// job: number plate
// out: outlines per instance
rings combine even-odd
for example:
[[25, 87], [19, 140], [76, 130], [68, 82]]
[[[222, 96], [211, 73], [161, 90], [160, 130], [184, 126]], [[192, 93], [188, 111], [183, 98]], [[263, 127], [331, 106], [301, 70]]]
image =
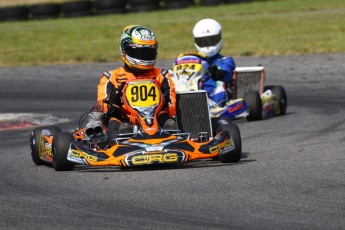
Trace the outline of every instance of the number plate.
[[175, 65], [173, 70], [177, 77], [186, 76], [188, 76], [188, 78], [192, 77], [194, 73], [198, 74], [202, 67], [202, 64], [194, 63], [184, 63], [186, 64], [181, 64]]
[[160, 92], [158, 87], [154, 82], [150, 81], [142, 81], [140, 82], [131, 82], [126, 89], [125, 94], [128, 102], [131, 107], [145, 107], [154, 106], [160, 103]]

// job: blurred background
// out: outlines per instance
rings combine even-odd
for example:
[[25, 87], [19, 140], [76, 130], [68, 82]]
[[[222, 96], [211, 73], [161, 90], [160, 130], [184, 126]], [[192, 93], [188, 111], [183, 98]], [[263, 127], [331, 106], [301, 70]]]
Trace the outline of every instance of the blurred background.
[[150, 27], [156, 33], [160, 45], [158, 59], [173, 59], [181, 52], [193, 49], [192, 29], [197, 21], [203, 18], [214, 18], [222, 24], [224, 41], [222, 54], [232, 56], [258, 56], [325, 53], [341, 53], [345, 51], [345, 2], [340, 0], [188, 0], [42, 0], [0, 0], [0, 67], [82, 63], [93, 63], [119, 61], [118, 46], [119, 39], [123, 26], [130, 24], [140, 24]]

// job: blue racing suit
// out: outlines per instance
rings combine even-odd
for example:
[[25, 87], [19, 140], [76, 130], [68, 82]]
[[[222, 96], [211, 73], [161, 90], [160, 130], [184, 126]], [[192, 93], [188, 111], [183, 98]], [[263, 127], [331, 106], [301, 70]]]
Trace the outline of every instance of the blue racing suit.
[[207, 73], [201, 78], [202, 82], [202, 87], [207, 93], [209, 98], [221, 106], [224, 106], [228, 99], [226, 89], [226, 85], [231, 83], [233, 76], [233, 72], [236, 66], [233, 57], [225, 57], [218, 53], [216, 56], [210, 57], [205, 58], [205, 62], [204, 67], [210, 73]]

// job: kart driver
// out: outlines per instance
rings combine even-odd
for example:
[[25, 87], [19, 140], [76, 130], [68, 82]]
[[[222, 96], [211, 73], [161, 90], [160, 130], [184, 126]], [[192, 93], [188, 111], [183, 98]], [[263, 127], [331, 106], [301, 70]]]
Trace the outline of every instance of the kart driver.
[[155, 35], [152, 30], [146, 27], [138, 25], [130, 25], [123, 28], [120, 43], [120, 54], [125, 66], [101, 74], [100, 81], [98, 88], [98, 95], [97, 100], [105, 114], [110, 118], [108, 125], [108, 134], [110, 142], [119, 132], [124, 133], [133, 132], [130, 123], [131, 118], [130, 114], [125, 114], [121, 108], [123, 104], [122, 101], [122, 90], [126, 81], [136, 79], [152, 79], [156, 81], [160, 87], [164, 98], [164, 105], [162, 111], [158, 117], [158, 124], [165, 129], [175, 129], [176, 122], [172, 119], [176, 112], [176, 100], [175, 87], [170, 75], [166, 70], [154, 67], [156, 60], [158, 45]]
[[194, 45], [198, 51], [206, 56], [204, 66], [209, 72], [203, 76], [201, 80], [202, 88], [207, 91], [208, 97], [215, 102], [221, 106], [225, 106], [224, 105], [228, 99], [226, 89], [231, 83], [233, 79], [233, 72], [236, 66], [234, 61], [232, 57], [225, 57], [220, 54], [222, 47], [223, 42], [222, 33], [222, 28], [220, 24], [216, 21], [212, 19], [203, 19], [198, 21], [194, 27], [193, 30]]

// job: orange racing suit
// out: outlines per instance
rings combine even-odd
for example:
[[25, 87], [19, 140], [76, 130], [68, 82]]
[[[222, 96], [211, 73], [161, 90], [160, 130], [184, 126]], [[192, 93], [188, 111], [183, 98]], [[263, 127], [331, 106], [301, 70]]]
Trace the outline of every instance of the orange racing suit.
[[[175, 87], [173, 81], [171, 77], [167, 71], [160, 68], [155, 68], [134, 74], [126, 65], [117, 69], [106, 72], [102, 74], [101, 73], [100, 82], [98, 86], [98, 93], [97, 100], [101, 107], [104, 112], [108, 112], [108, 103], [105, 102], [105, 100], [117, 106], [121, 107], [122, 103], [121, 99], [123, 86], [126, 81], [134, 79], [152, 79], [158, 82], [161, 87], [161, 89], [164, 99], [164, 103], [163, 110], [171, 117], [175, 116], [176, 110], [176, 98]], [[131, 114], [128, 114], [129, 119]]]

